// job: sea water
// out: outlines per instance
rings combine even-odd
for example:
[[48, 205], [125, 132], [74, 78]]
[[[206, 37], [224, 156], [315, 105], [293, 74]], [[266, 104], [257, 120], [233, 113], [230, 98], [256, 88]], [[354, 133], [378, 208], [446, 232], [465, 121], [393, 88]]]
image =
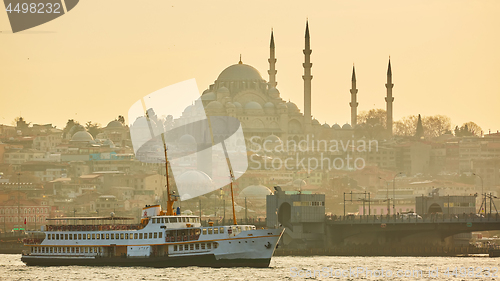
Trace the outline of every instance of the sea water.
[[212, 268], [194, 267], [172, 268], [122, 267], [93, 267], [81, 266], [47, 267], [26, 266], [21, 260], [21, 255], [0, 255], [0, 280], [124, 280], [271, 280], [473, 280], [500, 280], [499, 276], [500, 258], [490, 258], [486, 256], [470, 257], [337, 257], [333, 256], [291, 257], [273, 257], [269, 268]]

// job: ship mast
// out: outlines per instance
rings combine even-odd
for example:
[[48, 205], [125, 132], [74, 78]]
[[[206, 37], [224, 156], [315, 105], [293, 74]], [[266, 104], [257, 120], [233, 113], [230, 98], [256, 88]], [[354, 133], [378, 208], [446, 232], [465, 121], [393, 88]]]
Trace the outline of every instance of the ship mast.
[[169, 162], [167, 156], [167, 148], [165, 140], [164, 134], [161, 134], [164, 148], [165, 160], [166, 179], [167, 195], [167, 210], [166, 215], [170, 216], [174, 215], [173, 210], [173, 206], [176, 199], [172, 199], [171, 192], [170, 193], [169, 174], [169, 170], [168, 166]]
[[221, 142], [225, 155], [230, 175], [230, 184], [232, 204], [233, 218], [233, 224], [236, 225], [237, 225], [236, 215], [235, 210], [235, 206], [234, 197], [233, 186], [234, 176], [231, 163], [229, 159], [229, 158], [226, 147], [224, 141]]
[[[237, 225], [237, 223], [235, 211], [234, 197], [233, 188], [233, 184], [234, 176], [231, 167], [230, 168], [230, 178], [231, 182], [230, 184], [231, 194], [232, 204], [233, 220], [233, 224], [236, 225]], [[229, 160], [228, 161], [229, 163]]]

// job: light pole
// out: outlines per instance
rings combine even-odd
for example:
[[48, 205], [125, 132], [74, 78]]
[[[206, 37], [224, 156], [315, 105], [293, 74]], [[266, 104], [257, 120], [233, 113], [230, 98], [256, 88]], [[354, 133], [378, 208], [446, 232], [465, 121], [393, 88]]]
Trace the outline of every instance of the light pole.
[[[384, 180], [386, 184], [386, 200], [383, 202], [387, 201], [388, 202], [387, 209], [387, 214], [391, 213], [390, 212], [390, 204], [389, 202], [391, 201], [389, 201], [388, 184], [387, 180]], [[380, 176], [377, 178], [382, 179]]]
[[404, 173], [400, 172], [398, 173], [394, 176], [393, 183], [393, 214], [395, 214], [395, 180], [397, 176], [402, 174]]
[[21, 173], [17, 173], [18, 177], [18, 192], [17, 196], [18, 200], [18, 228], [21, 228], [19, 227], [20, 221], [20, 190], [21, 186], [20, 179]]
[[383, 202], [387, 202], [387, 211], [388, 209], [387, 213], [387, 216], [391, 215], [390, 214], [390, 203], [391, 199], [389, 198], [385, 199], [387, 200], [383, 200]]
[[305, 182], [305, 179], [308, 179], [309, 177], [308, 175], [306, 178], [298, 179], [300, 180], [299, 187], [299, 191], [301, 194], [301, 190], [302, 182]]
[[391, 214], [390, 213], [390, 202], [388, 188], [389, 190], [389, 184], [386, 180], [386, 194], [387, 192], [386, 198], [387, 196], [386, 201], [388, 202], [387, 207], [387, 215]]
[[217, 203], [216, 205], [217, 199], [217, 191], [214, 195], [214, 216], [215, 218], [214, 217], [215, 221], [217, 217]]
[[484, 204], [485, 205], [486, 205], [483, 189], [483, 181], [482, 177], [476, 174], [477, 173], [472, 173], [472, 175], [479, 177], [481, 181], [481, 206], [479, 210], [479, 214], [480, 213], [483, 206], [483, 202]]

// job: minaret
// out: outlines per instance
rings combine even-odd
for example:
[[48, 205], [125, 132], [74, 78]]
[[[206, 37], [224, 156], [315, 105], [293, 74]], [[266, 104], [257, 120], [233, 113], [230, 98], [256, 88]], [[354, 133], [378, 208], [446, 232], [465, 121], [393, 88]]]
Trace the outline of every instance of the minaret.
[[389, 59], [387, 75], [387, 83], [385, 84], [387, 91], [387, 95], [385, 99], [387, 106], [386, 108], [387, 120], [386, 126], [389, 137], [392, 137], [393, 133], [393, 103], [394, 99], [392, 95], [392, 89], [394, 85], [392, 82], [392, 73], [391, 68], [390, 57]]
[[269, 68], [268, 72], [269, 76], [269, 88], [276, 88], [277, 84], [276, 79], [276, 75], [277, 71], [275, 68], [276, 63], [277, 59], [275, 57], [275, 46], [274, 41], [273, 30], [271, 34], [270, 49], [270, 57], [268, 60], [269, 64]]
[[311, 74], [312, 63], [310, 61], [310, 56], [312, 52], [310, 48], [310, 39], [309, 34], [308, 21], [306, 22], [305, 41], [305, 48], [303, 52], [305, 56], [305, 62], [303, 63], [304, 71], [303, 79], [304, 81], [304, 125], [308, 131], [311, 127], [312, 118], [311, 113], [311, 81], [313, 77]]
[[357, 98], [358, 89], [356, 89], [356, 82], [355, 69], [353, 64], [352, 80], [351, 81], [352, 84], [350, 92], [351, 94], [351, 100], [350, 104], [351, 108], [351, 127], [354, 128], [357, 124], [357, 109], [358, 105]]

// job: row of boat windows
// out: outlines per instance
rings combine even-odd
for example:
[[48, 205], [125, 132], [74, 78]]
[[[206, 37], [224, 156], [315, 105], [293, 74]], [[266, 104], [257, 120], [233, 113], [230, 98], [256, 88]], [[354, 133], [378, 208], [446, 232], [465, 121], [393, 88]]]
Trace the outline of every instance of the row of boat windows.
[[[4, 214], [4, 211], [6, 213], [5, 214], [14, 213], [12, 214], [20, 212], [21, 213], [28, 214], [35, 213], [35, 208], [21, 208], [19, 211], [18, 208], [5, 208], [5, 211], [3, 208], [1, 209], [0, 210], [0, 214]], [[48, 213], [48, 209], [46, 208], [36, 208], [36, 213]], [[12, 197], [11, 199], [13, 199]]]
[[218, 247], [218, 243], [216, 242], [212, 242], [214, 243], [194, 243], [182, 245], [174, 245], [173, 248], [174, 251], [180, 251], [199, 250], [203, 250], [207, 249], [209, 250], [213, 248], [213, 249], [217, 249]]
[[214, 227], [213, 229], [211, 228], [204, 228], [202, 231], [203, 235], [207, 235], [207, 231], [208, 233], [209, 234], [219, 234], [219, 233], [223, 234], [224, 232], [224, 227], [219, 227], [221, 228]]
[[104, 250], [100, 247], [31, 247], [31, 253], [102, 253], [103, 251]]
[[[189, 240], [197, 240], [199, 235], [200, 235], [200, 229], [198, 228], [191, 228], [193, 229], [188, 229], [172, 230], [166, 231], [166, 238], [175, 237], [173, 238], [180, 236], [181, 238], [187, 235], [190, 238]], [[218, 233], [223, 234], [224, 232], [224, 227], [212, 227], [208, 228], [203, 228], [202, 231], [203, 235], [220, 234]], [[186, 236], [186, 238], [184, 241], [188, 240]]]
[[169, 218], [153, 218], [151, 219], [152, 223], [175, 223], [179, 222], [192, 223], [198, 223], [200, 222], [199, 218], [195, 217], [171, 217]]
[[48, 234], [47, 237], [48, 240], [107, 240], [111, 239], [118, 240], [143, 239], [163, 238], [163, 232], [155, 232], [151, 233], [111, 233], [93, 234], [95, 233], [89, 234]]

